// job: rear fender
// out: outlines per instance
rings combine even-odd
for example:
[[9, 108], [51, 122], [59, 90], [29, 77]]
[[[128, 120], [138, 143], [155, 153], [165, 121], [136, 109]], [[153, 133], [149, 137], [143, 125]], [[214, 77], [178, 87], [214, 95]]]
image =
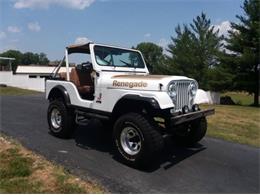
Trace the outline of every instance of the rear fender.
[[66, 104], [66, 105], [70, 105], [71, 103], [69, 95], [67, 91], [63, 86], [59, 85], [51, 89], [47, 97], [48, 100], [59, 99], [57, 98], [62, 98], [63, 100]]

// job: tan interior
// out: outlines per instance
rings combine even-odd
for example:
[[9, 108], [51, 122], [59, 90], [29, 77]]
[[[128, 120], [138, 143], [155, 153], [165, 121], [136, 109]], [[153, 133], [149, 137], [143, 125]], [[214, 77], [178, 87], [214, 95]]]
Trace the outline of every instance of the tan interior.
[[[93, 80], [91, 76], [91, 70], [87, 71], [82, 71], [75, 68], [72, 68], [70, 74], [70, 81], [73, 82], [76, 86], [81, 96], [82, 95], [92, 95], [94, 92], [94, 84]], [[59, 74], [60, 78], [64, 79], [65, 80], [67, 79], [66, 72], [62, 72], [60, 73]]]

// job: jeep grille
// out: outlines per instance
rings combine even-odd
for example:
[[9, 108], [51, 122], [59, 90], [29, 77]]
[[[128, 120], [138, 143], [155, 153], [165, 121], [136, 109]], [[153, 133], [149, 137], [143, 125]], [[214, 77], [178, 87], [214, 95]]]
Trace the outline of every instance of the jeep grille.
[[190, 101], [191, 97], [189, 97], [189, 88], [191, 81], [176, 81], [177, 89], [177, 95], [175, 103], [175, 111], [181, 111], [184, 106], [187, 105], [191, 110], [192, 104], [191, 106], [192, 102]]

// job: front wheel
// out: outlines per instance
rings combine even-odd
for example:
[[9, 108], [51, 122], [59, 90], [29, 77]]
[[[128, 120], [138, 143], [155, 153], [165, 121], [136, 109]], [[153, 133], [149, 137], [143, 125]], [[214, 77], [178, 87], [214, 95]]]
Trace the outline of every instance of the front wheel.
[[191, 122], [192, 123], [183, 126], [177, 129], [173, 137], [175, 142], [189, 146], [193, 145], [200, 141], [205, 135], [207, 130], [207, 121], [205, 117], [204, 117], [202, 118], [201, 118]]
[[141, 115], [137, 113], [129, 113], [120, 117], [116, 122], [114, 126], [114, 139], [117, 151], [120, 157], [130, 165], [146, 165], [152, 158], [156, 158], [156, 155], [162, 150], [163, 146], [163, 139], [161, 134], [150, 124], [148, 120]]
[[62, 138], [69, 138], [71, 135], [73, 131], [75, 124], [74, 118], [72, 112], [66, 107], [62, 101], [58, 100], [53, 100], [55, 101], [50, 102], [48, 109], [47, 115], [49, 128], [50, 131], [54, 136]]

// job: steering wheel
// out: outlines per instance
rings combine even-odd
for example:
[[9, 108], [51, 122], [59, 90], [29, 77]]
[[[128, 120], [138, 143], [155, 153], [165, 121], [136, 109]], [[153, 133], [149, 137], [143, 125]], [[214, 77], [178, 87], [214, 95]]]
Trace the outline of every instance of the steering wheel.
[[93, 67], [92, 63], [88, 61], [86, 62], [81, 63], [82, 68], [86, 70], [91, 70]]

